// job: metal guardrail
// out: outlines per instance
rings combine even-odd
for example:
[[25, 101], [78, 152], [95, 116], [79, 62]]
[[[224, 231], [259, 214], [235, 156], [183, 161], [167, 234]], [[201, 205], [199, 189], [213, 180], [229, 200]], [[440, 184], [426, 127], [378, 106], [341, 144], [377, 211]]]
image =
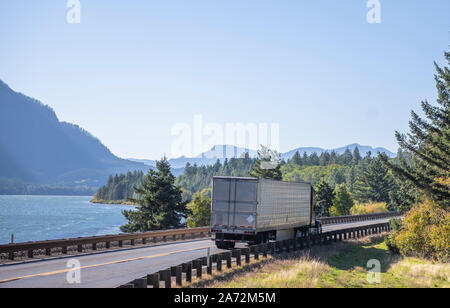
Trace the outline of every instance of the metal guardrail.
[[354, 222], [371, 220], [387, 218], [400, 216], [400, 214], [396, 212], [387, 212], [383, 213], [366, 214], [360, 215], [353, 215], [343, 216], [329, 217], [317, 218], [321, 221], [322, 225], [338, 224]]
[[26, 251], [28, 258], [33, 258], [35, 250], [45, 250], [45, 255], [51, 255], [52, 251], [52, 248], [60, 248], [63, 255], [68, 253], [68, 248], [73, 247], [77, 247], [77, 252], [81, 253], [86, 248], [82, 246], [88, 245], [90, 249], [97, 250], [97, 244], [104, 243], [106, 249], [111, 248], [111, 243], [116, 242], [120, 248], [125, 241], [129, 241], [131, 246], [135, 245], [135, 240], [141, 240], [141, 244], [146, 244], [148, 240], [152, 240], [155, 243], [160, 239], [165, 242], [170, 236], [174, 240], [178, 239], [176, 238], [185, 239], [187, 235], [192, 237], [198, 235], [201, 237], [206, 236], [210, 236], [210, 227], [201, 227], [203, 228], [180, 229], [166, 230], [141, 233], [124, 234], [101, 236], [85, 237], [66, 239], [31, 242], [19, 243], [0, 245], [0, 253], [7, 253], [10, 260], [14, 260], [14, 254], [20, 252]]
[[171, 288], [174, 284], [181, 288], [183, 284], [183, 280], [188, 283], [192, 283], [193, 271], [195, 272], [197, 279], [201, 279], [204, 272], [211, 276], [213, 272], [220, 273], [225, 265], [229, 269], [234, 266], [241, 266], [244, 262], [249, 265], [252, 255], [254, 260], [258, 260], [260, 257], [265, 258], [269, 255], [274, 255], [286, 252], [287, 253], [311, 247], [317, 245], [326, 245], [331, 243], [348, 239], [364, 237], [364, 236], [391, 231], [390, 223], [375, 224], [337, 230], [309, 236], [305, 238], [299, 238], [274, 242], [251, 246], [246, 248], [234, 249], [231, 251], [211, 255], [209, 260], [205, 257], [197, 259], [153, 273], [123, 285], [118, 288], [160, 288], [162, 283], [165, 288]]
[[[0, 254], [7, 253], [10, 260], [14, 260], [16, 253], [23, 252], [27, 252], [27, 258], [33, 258], [36, 251], [43, 250], [43, 254], [50, 256], [52, 253], [52, 249], [59, 248], [62, 254], [67, 254], [70, 247], [76, 247], [77, 252], [82, 253], [85, 249], [97, 250], [97, 244], [104, 243], [106, 249], [111, 249], [111, 243], [118, 243], [118, 247], [123, 247], [124, 241], [129, 241], [131, 246], [134, 246], [136, 240], [141, 240], [141, 244], [146, 244], [147, 240], [152, 240], [155, 244], [158, 239], [167, 240], [168, 237], [172, 237], [172, 240], [180, 239], [184, 239], [188, 236], [200, 235], [200, 237], [211, 236], [210, 227], [200, 227], [202, 228], [180, 229], [166, 230], [141, 233], [124, 234], [101, 236], [85, 237], [66, 239], [43, 241], [8, 244], [0, 245]], [[399, 213], [379, 213], [373, 214], [319, 218], [323, 225], [337, 224], [351, 222], [379, 219], [390, 217], [399, 216]]]

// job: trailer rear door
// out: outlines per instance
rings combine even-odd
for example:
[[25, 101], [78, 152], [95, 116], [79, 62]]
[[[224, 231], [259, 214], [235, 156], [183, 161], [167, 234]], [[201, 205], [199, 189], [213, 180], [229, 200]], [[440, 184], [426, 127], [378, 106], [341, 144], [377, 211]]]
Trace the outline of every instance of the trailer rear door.
[[212, 220], [211, 218], [212, 227], [217, 228], [223, 228], [231, 230], [242, 229], [256, 229], [256, 217], [258, 189], [258, 180], [250, 178], [237, 178], [215, 177], [213, 181], [212, 212]]

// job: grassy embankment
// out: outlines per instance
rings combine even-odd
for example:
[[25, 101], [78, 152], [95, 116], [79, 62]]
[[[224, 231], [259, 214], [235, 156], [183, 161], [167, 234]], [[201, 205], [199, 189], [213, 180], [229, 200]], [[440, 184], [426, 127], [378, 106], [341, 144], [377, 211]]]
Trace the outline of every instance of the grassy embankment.
[[[336, 288], [345, 288], [362, 287], [366, 288], [401, 287], [450, 287], [450, 264], [436, 263], [431, 261], [414, 258], [405, 258], [391, 253], [386, 246], [383, 236], [375, 236], [355, 241], [355, 240], [319, 247], [313, 247], [310, 252], [303, 251], [252, 263], [248, 265], [226, 271], [222, 274], [192, 283], [192, 287], [259, 288]], [[371, 259], [378, 259], [381, 264], [381, 283], [370, 284], [367, 280], [367, 262]]]

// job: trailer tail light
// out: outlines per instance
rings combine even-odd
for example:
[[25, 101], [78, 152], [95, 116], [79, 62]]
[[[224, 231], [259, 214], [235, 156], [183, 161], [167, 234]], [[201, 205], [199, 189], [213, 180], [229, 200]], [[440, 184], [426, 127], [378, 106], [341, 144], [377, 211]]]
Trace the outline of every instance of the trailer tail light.
[[252, 235], [256, 232], [253, 231], [245, 231], [244, 234]]

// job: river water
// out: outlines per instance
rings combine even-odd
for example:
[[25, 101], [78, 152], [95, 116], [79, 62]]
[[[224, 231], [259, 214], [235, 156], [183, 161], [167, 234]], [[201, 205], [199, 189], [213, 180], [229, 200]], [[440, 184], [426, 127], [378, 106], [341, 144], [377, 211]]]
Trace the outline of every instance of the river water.
[[0, 195], [0, 244], [10, 243], [11, 233], [14, 233], [14, 242], [38, 241], [43, 240], [57, 239], [98, 235], [115, 234], [120, 233], [120, 226], [126, 223], [126, 220], [122, 214], [122, 210], [134, 209], [134, 206], [116, 205], [93, 204], [88, 201], [92, 198], [88, 196], [10, 196]]

